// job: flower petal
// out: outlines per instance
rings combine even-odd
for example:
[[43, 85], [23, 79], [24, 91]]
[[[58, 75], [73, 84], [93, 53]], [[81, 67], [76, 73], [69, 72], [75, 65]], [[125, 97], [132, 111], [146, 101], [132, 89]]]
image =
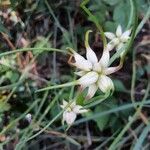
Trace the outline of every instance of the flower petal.
[[95, 84], [93, 84], [89, 86], [87, 96], [86, 95], [87, 99], [91, 99], [95, 94], [98, 88], [99, 87]]
[[64, 100], [63, 101], [63, 105], [60, 105], [60, 106], [63, 110], [68, 104], [68, 102]]
[[87, 112], [89, 110], [83, 109], [82, 110], [83, 107], [79, 105], [77, 105], [73, 108], [73, 112], [76, 112], [74, 113], [79, 114]]
[[74, 72], [76, 75], [81, 76], [85, 75], [87, 73], [84, 71], [77, 71], [79, 72]]
[[111, 41], [106, 45], [106, 49], [109, 51], [113, 50], [115, 46], [115, 44]]
[[101, 76], [98, 81], [98, 85], [100, 90], [104, 93], [105, 93], [110, 90], [114, 88], [114, 86], [112, 80], [108, 77], [104, 75], [101, 75]]
[[87, 60], [91, 62], [93, 64], [97, 62], [98, 62], [98, 61], [97, 57], [95, 53], [90, 47], [88, 41], [89, 37], [89, 33], [93, 31], [89, 30], [88, 30], [85, 35], [85, 42], [86, 52], [86, 56]]
[[105, 76], [106, 75], [109, 75], [118, 71], [121, 67], [120, 64], [119, 66], [106, 68], [104, 71]]
[[122, 34], [122, 29], [121, 25], [118, 25], [116, 32], [117, 37], [120, 37]]
[[107, 67], [109, 63], [110, 55], [109, 51], [106, 49], [104, 49], [102, 56], [99, 62], [103, 67]]
[[69, 112], [65, 111], [63, 114], [63, 120], [67, 122], [66, 123], [69, 125], [72, 125], [75, 120], [77, 115], [75, 114], [77, 113], [71, 112], [73, 111]]
[[79, 53], [74, 52], [75, 63], [73, 64], [78, 68], [86, 71], [90, 71], [92, 69], [92, 65], [91, 62], [87, 61], [85, 58], [78, 54]]
[[88, 73], [82, 77], [78, 80], [79, 84], [84, 86], [88, 86], [94, 83], [98, 80], [98, 73], [94, 72], [90, 72]]
[[68, 102], [64, 100], [63, 101], [63, 105], [66, 106], [67, 106]]
[[124, 32], [121, 36], [121, 41], [123, 42], [127, 42], [127, 40], [131, 37], [129, 35], [131, 34], [131, 30], [128, 30]]
[[93, 64], [98, 62], [98, 61], [97, 57], [95, 53], [90, 47], [86, 47], [86, 57], [88, 61], [89, 61]]
[[114, 33], [110, 32], [106, 32], [104, 33], [107, 38], [111, 40], [115, 38], [116, 37]]

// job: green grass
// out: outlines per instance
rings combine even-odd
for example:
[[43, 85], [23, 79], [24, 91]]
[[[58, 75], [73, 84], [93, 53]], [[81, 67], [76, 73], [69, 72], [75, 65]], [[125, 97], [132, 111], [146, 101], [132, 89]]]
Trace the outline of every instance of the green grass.
[[[42, 35], [43, 39], [38, 40], [37, 35], [32, 39], [30, 39], [30, 46], [23, 48], [17, 48], [14, 50], [9, 50], [6, 41], [0, 43], [0, 58], [8, 58], [8, 56], [24, 54], [32, 51], [33, 57], [28, 63], [22, 71], [18, 66], [16, 57], [15, 60], [16, 64], [12, 67], [3, 66], [5, 71], [0, 71], [1, 78], [3, 78], [2, 83], [0, 81], [0, 106], [6, 107], [0, 114], [0, 142], [2, 136], [10, 137], [0, 143], [0, 149], [5, 149], [10, 143], [15, 141], [15, 150], [27, 150], [31, 148], [41, 149], [41, 141], [44, 143], [42, 148], [48, 149], [48, 147], [52, 148], [63, 147], [63, 149], [83, 149], [87, 148], [97, 150], [106, 149], [115, 150], [124, 148], [138, 150], [149, 147], [150, 145], [147, 139], [149, 130], [149, 115], [148, 110], [150, 106], [150, 101], [149, 97], [150, 85], [149, 73], [147, 69], [148, 65], [148, 61], [142, 57], [142, 54], [148, 55], [147, 47], [149, 42], [145, 41], [145, 44], [136, 40], [137, 35], [142, 39], [142, 34], [138, 35], [145, 26], [150, 14], [150, 8], [145, 7], [145, 3], [140, 1], [136, 2], [135, 0], [126, 1], [125, 5], [129, 7], [130, 12], [119, 12], [129, 17], [126, 24], [126, 29], [132, 28], [132, 32], [131, 37], [127, 44], [121, 49], [112, 55], [109, 65], [114, 65], [116, 61], [121, 64], [123, 68], [118, 74], [114, 74], [112, 79], [118, 79], [119, 83], [114, 83], [120, 90], [103, 94], [99, 90], [91, 100], [85, 100], [86, 90], [81, 93], [77, 86], [77, 78], [74, 74], [74, 70], [68, 65], [67, 61], [71, 54], [66, 47], [70, 47], [83, 55], [85, 54], [84, 39], [85, 32], [89, 29], [96, 32], [92, 32], [91, 44], [90, 45], [98, 55], [101, 55], [102, 49], [106, 47], [107, 41], [104, 34], [106, 27], [106, 23], [109, 19], [111, 21], [109, 28], [115, 29], [118, 23], [113, 15], [124, 2], [118, 0], [112, 1], [104, 0], [100, 2], [97, 0], [93, 1], [85, 0], [79, 2], [61, 1], [59, 3], [46, 0], [40, 1], [29, 4], [25, 1], [17, 5], [22, 8], [21, 4], [24, 4], [24, 18], [27, 27], [34, 19], [42, 18], [50, 20], [49, 33]], [[60, 107], [63, 99], [69, 101], [69, 105], [75, 100], [85, 108], [90, 110], [87, 114], [80, 115], [71, 127], [61, 123], [63, 111]], [[28, 113], [32, 114], [32, 121], [25, 128], [19, 129], [20, 122], [23, 121]], [[0, 32], [5, 32], [4, 27], [7, 29], [8, 39], [15, 45], [17, 40], [13, 35], [7, 26], [1, 26]], [[36, 68], [39, 74], [33, 74], [33, 64], [36, 64]], [[139, 8], [139, 2], [148, 13], [143, 14], [142, 9]], [[99, 13], [105, 17], [104, 22], [99, 19]], [[8, 122], [4, 125], [5, 116], [8, 115]], [[19, 91], [22, 86], [25, 90], [23, 92]], [[105, 109], [97, 111], [99, 106]], [[102, 6], [103, 14], [98, 8]], [[14, 25], [16, 32], [19, 32], [18, 28]], [[124, 55], [120, 58], [120, 54], [125, 51]], [[128, 84], [126, 82], [125, 77], [129, 78]], [[138, 52], [139, 48], [143, 48], [143, 51]], [[7, 76], [9, 71], [11, 71], [11, 76]], [[122, 18], [120, 18], [120, 23], [123, 24]], [[34, 16], [32, 21], [29, 17]], [[18, 8], [13, 5], [14, 10]], [[21, 32], [26, 31], [25, 27]], [[142, 14], [143, 18], [139, 19]], [[46, 144], [47, 139], [50, 141]], [[32, 85], [36, 82], [36, 86]], [[34, 76], [38, 78], [31, 78]], [[39, 28], [43, 27], [42, 24]]]

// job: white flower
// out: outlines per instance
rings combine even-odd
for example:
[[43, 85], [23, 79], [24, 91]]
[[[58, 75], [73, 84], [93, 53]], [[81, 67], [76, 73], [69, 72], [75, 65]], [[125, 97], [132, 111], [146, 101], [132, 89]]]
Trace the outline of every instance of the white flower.
[[70, 59], [69, 63], [72, 64], [70, 65], [76, 66], [79, 71], [74, 73], [81, 77], [82, 78], [78, 79], [78, 83], [83, 89], [84, 90], [87, 86], [88, 88], [87, 98], [92, 98], [95, 94], [98, 88], [103, 92], [105, 93], [110, 91], [110, 90], [114, 89], [114, 86], [112, 80], [106, 75], [108, 75], [115, 72], [120, 69], [120, 66], [114, 67], [108, 67], [109, 63], [110, 56], [109, 51], [108, 49], [104, 49], [101, 59], [98, 62], [98, 59], [95, 53], [90, 47], [88, 43], [88, 39], [89, 33], [90, 32], [92, 31], [87, 31], [86, 34], [85, 38], [86, 38], [85, 42], [86, 50], [86, 59], [73, 50], [71, 49], [72, 52], [74, 57], [75, 61], [73, 64]]
[[111, 32], [105, 32], [105, 36], [109, 39], [110, 39], [110, 41], [107, 45], [107, 49], [110, 51], [116, 47], [117, 50], [121, 49], [124, 45], [129, 39], [130, 37], [129, 35], [131, 34], [131, 30], [128, 30], [124, 32], [122, 32], [122, 28], [119, 24], [116, 30], [116, 34], [115, 34]]
[[63, 122], [66, 121], [66, 122], [69, 126], [72, 125], [75, 120], [77, 116], [77, 114], [81, 114], [86, 112], [89, 111], [85, 109], [81, 109], [84, 108], [80, 105], [77, 105], [76, 102], [72, 102], [70, 105], [67, 101], [63, 100], [63, 105], [60, 105], [61, 108], [65, 110], [63, 114]]
[[29, 112], [25, 117], [30, 124], [32, 120], [32, 116]]

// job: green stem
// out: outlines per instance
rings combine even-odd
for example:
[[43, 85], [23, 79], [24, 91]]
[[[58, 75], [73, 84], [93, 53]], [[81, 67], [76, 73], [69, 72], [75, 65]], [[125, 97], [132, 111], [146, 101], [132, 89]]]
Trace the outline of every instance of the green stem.
[[139, 115], [139, 113], [140, 113], [146, 99], [149, 93], [150, 87], [150, 82], [148, 82], [148, 86], [147, 87], [146, 92], [139, 107], [138, 107], [136, 112], [135, 113], [131, 118], [130, 120], [124, 128], [113, 142], [110, 146], [108, 150], [115, 150], [116, 148], [117, 143], [119, 142], [122, 137], [130, 127], [135, 120], [136, 120]]
[[104, 50], [107, 44], [106, 38], [104, 34], [103, 28], [102, 27], [99, 23], [97, 19], [90, 11], [85, 5], [89, 2], [89, 0], [85, 0], [81, 3], [80, 7], [87, 13], [90, 18], [92, 22], [94, 22], [96, 26], [100, 32], [104, 47]]
[[26, 142], [34, 138], [46, 130], [52, 123], [56, 121], [65, 110], [71, 105], [73, 101], [71, 101], [71, 102], [67, 104], [67, 106], [54, 117], [47, 125], [38, 132], [26, 140]]
[[95, 101], [96, 100], [92, 100], [92, 102], [90, 102], [90, 103], [85, 105], [83, 108], [86, 109], [90, 108], [101, 103], [105, 100], [110, 96], [110, 92], [108, 92], [99, 99]]
[[0, 132], [0, 135], [2, 135], [11, 128], [11, 127], [16, 126], [17, 122], [21, 119], [25, 117], [25, 115], [31, 111], [32, 109], [33, 108], [34, 108], [37, 103], [38, 102], [41, 100], [38, 100], [36, 101], [24, 112], [21, 116], [14, 120], [8, 125]]
[[75, 81], [74, 81], [66, 83], [59, 85], [50, 86], [48, 87], [37, 90], [36, 92], [40, 92], [48, 90], [60, 88], [65, 87], [74, 86], [72, 85], [77, 85], [78, 84], [77, 80]]
[[[135, 96], [134, 98], [135, 91], [134, 93], [136, 79], [136, 70], [135, 57], [136, 53], [134, 48], [133, 52], [132, 61], [132, 74], [131, 87], [131, 100], [134, 105], [135, 101]], [[136, 108], [136, 107], [135, 106], [135, 108]]]
[[69, 53], [65, 50], [62, 50], [54, 48], [20, 48], [22, 49], [17, 49], [12, 51], [8, 51], [0, 54], [0, 57], [12, 54], [19, 52], [33, 51], [39, 49], [37, 50], [50, 51], [51, 52], [52, 51], [64, 53]]
[[149, 18], [150, 16], [150, 7], [149, 7], [147, 12], [143, 19], [138, 26], [136, 30], [135, 37], [137, 35], [142, 28], [143, 26]]
[[138, 22], [137, 12], [135, 0], [132, 0], [132, 5], [133, 9], [132, 7], [133, 11], [133, 15], [132, 19], [131, 24], [133, 24], [133, 29], [132, 33], [131, 38], [127, 46], [127, 48], [124, 53], [122, 57], [122, 61], [124, 62], [125, 61], [125, 57], [128, 52], [130, 49], [133, 43], [134, 39], [136, 35], [137, 24]]
[[133, 21], [132, 23], [132, 20], [134, 16], [134, 8], [135, 10], [133, 0], [130, 0], [130, 4], [131, 8], [130, 17], [127, 27], [128, 30], [132, 25]]

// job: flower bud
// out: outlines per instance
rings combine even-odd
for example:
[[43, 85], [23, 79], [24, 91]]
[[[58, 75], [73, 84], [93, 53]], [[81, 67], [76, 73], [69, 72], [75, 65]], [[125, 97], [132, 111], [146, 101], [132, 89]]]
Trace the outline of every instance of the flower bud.
[[71, 112], [73, 111], [69, 112], [65, 111], [63, 114], [63, 120], [64, 122], [65, 120], [68, 125], [72, 125], [75, 120], [77, 115], [75, 114], [77, 113]]
[[98, 82], [98, 85], [100, 89], [103, 93], [105, 93], [111, 90], [112, 89], [114, 89], [114, 85], [111, 79], [105, 75], [101, 75]]

